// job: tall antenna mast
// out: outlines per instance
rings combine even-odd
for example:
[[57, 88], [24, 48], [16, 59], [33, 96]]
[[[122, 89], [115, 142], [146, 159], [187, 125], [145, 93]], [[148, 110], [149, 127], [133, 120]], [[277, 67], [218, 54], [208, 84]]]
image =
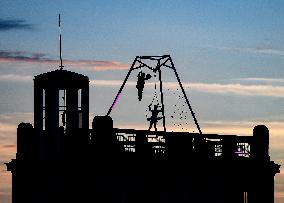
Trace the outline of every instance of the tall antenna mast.
[[60, 66], [59, 64], [60, 70], [62, 70], [64, 66], [62, 64], [62, 55], [61, 40], [61, 26], [60, 28], [61, 23], [60, 12], [59, 14], [59, 25], [58, 23], [59, 26], [60, 38], [59, 37], [60, 43]]

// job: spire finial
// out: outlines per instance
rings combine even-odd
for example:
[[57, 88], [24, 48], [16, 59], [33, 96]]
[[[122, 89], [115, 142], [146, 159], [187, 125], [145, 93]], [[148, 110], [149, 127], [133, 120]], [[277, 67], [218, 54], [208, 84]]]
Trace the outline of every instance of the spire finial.
[[59, 15], [59, 24], [58, 22], [60, 35], [59, 41], [60, 39], [60, 66], [59, 64], [60, 70], [62, 70], [64, 66], [62, 64], [62, 55], [61, 40], [61, 26], [60, 28], [61, 23], [60, 12]]

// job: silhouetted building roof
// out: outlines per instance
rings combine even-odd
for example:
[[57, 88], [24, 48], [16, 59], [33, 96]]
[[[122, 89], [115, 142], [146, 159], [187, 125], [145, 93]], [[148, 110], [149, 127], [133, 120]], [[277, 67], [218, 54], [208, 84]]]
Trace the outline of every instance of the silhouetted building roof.
[[27, 123], [20, 123], [17, 130], [17, 157], [7, 164], [7, 170], [12, 172], [12, 185], [13, 203], [59, 203], [66, 202], [70, 203], [87, 202], [120, 203], [216, 203], [274, 203], [274, 175], [279, 172], [280, 166], [269, 159], [269, 131], [266, 126], [260, 125], [255, 127], [252, 136], [218, 135], [183, 132], [173, 132], [127, 129], [118, 129], [113, 127], [113, 119], [109, 116], [95, 116], [93, 120], [92, 129], [89, 129], [89, 80], [87, 76], [66, 70], [56, 70], [35, 76], [34, 81], [34, 125]]
[[75, 86], [79, 88], [80, 88], [81, 85], [84, 85], [89, 82], [89, 78], [87, 76], [70, 71], [61, 69], [63, 70], [56, 70], [49, 72], [37, 75], [36, 77], [35, 75], [34, 82], [38, 85], [43, 87], [47, 85], [49, 86], [51, 85], [55, 87], [59, 87], [60, 89], [61, 84], [64, 84], [70, 86]]

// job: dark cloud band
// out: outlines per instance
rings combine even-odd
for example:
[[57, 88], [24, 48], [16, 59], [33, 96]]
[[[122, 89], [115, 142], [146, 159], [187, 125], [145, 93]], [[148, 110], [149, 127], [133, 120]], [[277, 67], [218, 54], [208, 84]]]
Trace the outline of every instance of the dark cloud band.
[[[24, 51], [10, 51], [0, 50], [0, 64], [3, 63], [9, 63], [18, 62], [22, 63], [24, 62], [28, 63], [54, 65], [59, 64], [57, 59], [52, 59], [48, 57], [45, 54], [41, 53], [35, 53]], [[64, 64], [72, 66], [77, 66], [77, 68], [86, 71], [96, 71], [117, 70], [127, 70], [129, 69], [129, 65], [121, 62], [115, 61], [92, 60], [70, 60], [66, 59], [65, 61], [64, 59]]]
[[33, 25], [26, 23], [26, 21], [24, 20], [8, 20], [0, 19], [0, 31], [5, 31], [14, 30], [18, 29], [29, 30], [33, 29]]

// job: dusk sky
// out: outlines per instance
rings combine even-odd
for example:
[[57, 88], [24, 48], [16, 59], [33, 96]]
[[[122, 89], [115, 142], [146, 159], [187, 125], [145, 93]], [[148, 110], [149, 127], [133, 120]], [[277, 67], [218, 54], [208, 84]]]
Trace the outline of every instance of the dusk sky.
[[[136, 55], [171, 55], [203, 133], [251, 135], [254, 125], [265, 124], [270, 129], [270, 155], [272, 160], [284, 166], [284, 1], [280, 0], [210, 0], [195, 1], [191, 0], [139, 0], [87, 0], [83, 1], [65, 0], [52, 1], [34, 0], [23, 1], [17, 0], [0, 0], [0, 203], [11, 203], [11, 175], [6, 170], [4, 163], [15, 157], [16, 149], [16, 129], [19, 122], [29, 122], [33, 124], [33, 76], [41, 73], [58, 69], [59, 61], [59, 41], [58, 14], [61, 12], [62, 50], [64, 69], [81, 73], [88, 76], [90, 80], [90, 120], [96, 115], [105, 115], [113, 100]], [[133, 73], [111, 115], [116, 127], [139, 128], [147, 128], [148, 123], [145, 118], [147, 102], [153, 99], [153, 86], [146, 86], [145, 95], [146, 100], [142, 103], [137, 102], [135, 83], [137, 73]], [[174, 94], [177, 83], [171, 72], [165, 70], [163, 82], [168, 91], [168, 105], [176, 103]], [[284, 167], [281, 172], [275, 176], [275, 202], [279, 203], [284, 201]], [[174, 127], [176, 120], [168, 120], [167, 127], [174, 130], [181, 130]], [[194, 131], [193, 126], [190, 131]]]

